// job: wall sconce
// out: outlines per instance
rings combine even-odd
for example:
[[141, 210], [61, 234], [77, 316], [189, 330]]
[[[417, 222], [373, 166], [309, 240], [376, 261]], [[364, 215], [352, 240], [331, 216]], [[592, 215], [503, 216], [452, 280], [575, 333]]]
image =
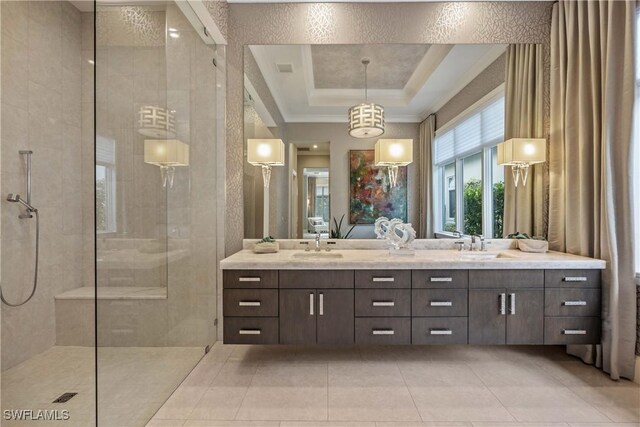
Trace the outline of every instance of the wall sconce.
[[273, 166], [284, 166], [285, 153], [284, 142], [280, 139], [247, 139], [247, 161], [252, 165], [261, 167], [264, 187], [263, 208], [263, 237], [269, 236], [269, 192], [268, 190], [270, 182], [271, 172]]
[[534, 164], [546, 162], [546, 139], [542, 138], [513, 138], [497, 145], [497, 161], [498, 165], [511, 166], [512, 174], [516, 188], [521, 179], [522, 185], [526, 187], [529, 167]]
[[144, 162], [148, 164], [159, 166], [161, 170], [161, 175], [163, 182], [163, 187], [166, 187], [168, 182], [171, 189], [173, 186], [173, 182], [175, 167], [189, 165], [189, 146], [186, 144], [176, 139], [171, 139], [167, 140], [144, 140]]
[[375, 159], [374, 164], [378, 167], [387, 167], [390, 183], [392, 187], [396, 187], [399, 166], [406, 166], [413, 162], [413, 139], [379, 139], [375, 145]]

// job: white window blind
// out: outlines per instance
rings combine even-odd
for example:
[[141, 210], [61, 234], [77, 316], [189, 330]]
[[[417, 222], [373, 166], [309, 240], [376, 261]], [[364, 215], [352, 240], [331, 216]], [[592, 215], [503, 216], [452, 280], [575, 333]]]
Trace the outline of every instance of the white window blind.
[[98, 135], [96, 139], [96, 162], [100, 164], [107, 164], [111, 165], [115, 164], [115, 140], [106, 138]]
[[436, 134], [434, 145], [435, 152], [434, 161], [435, 165], [442, 165], [480, 150], [486, 147], [490, 147], [504, 141], [504, 96], [482, 105], [479, 109], [468, 115], [440, 134]]

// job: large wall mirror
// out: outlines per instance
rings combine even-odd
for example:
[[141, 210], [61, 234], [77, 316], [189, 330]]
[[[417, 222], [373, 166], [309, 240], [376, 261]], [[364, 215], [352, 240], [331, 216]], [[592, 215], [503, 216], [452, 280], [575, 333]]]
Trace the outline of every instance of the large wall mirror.
[[[267, 234], [277, 238], [375, 238], [373, 223], [378, 216], [397, 217], [417, 227], [421, 202], [428, 194], [419, 189], [420, 171], [428, 161], [434, 205], [434, 230], [440, 238], [456, 232], [502, 237], [505, 170], [497, 161], [497, 144], [504, 141], [504, 108], [505, 54], [509, 45], [486, 44], [434, 45], [416, 44], [334, 45], [252, 45], [244, 47], [244, 128], [245, 150], [244, 177], [244, 212], [245, 238], [260, 238]], [[349, 109], [366, 101], [383, 107], [384, 123], [381, 127], [374, 118], [367, 135], [351, 136]], [[403, 142], [410, 159], [393, 173], [392, 168], [375, 165], [375, 145], [381, 139]], [[265, 167], [251, 160], [249, 140], [265, 141], [282, 140], [267, 150], [282, 151], [268, 169], [268, 188], [265, 184]], [[430, 161], [421, 147], [421, 123], [432, 114], [436, 115], [436, 139]], [[368, 121], [365, 111], [358, 120]]]

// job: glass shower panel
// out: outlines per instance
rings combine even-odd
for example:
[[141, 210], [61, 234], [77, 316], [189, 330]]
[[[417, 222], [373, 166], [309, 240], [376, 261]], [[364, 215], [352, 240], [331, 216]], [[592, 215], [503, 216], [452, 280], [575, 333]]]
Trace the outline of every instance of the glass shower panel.
[[97, 93], [95, 187], [96, 191], [98, 409], [99, 426], [145, 425], [205, 353], [205, 349], [216, 340], [215, 322], [216, 236], [215, 231], [216, 191], [216, 87], [215, 48], [186, 2], [142, 2], [128, 4], [98, 3], [96, 21], [96, 89]]
[[[1, 25], [1, 86], [2, 232], [0, 285], [4, 299], [13, 306], [3, 303], [0, 307], [2, 330], [1, 354], [2, 426], [57, 425], [84, 427], [95, 425], [95, 351], [93, 241], [94, 172], [93, 127], [94, 17], [93, 2], [41, 1], [1, 1], [0, 5]], [[18, 201], [26, 200], [34, 209], [28, 212]], [[8, 193], [15, 195], [7, 201]]]

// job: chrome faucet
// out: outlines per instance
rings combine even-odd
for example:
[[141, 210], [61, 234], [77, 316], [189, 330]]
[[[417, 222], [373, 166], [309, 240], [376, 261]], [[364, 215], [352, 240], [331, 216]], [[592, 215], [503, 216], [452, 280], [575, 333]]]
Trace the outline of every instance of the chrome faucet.
[[318, 252], [321, 250], [320, 245], [320, 238], [321, 236], [319, 232], [315, 234], [315, 251]]
[[[489, 243], [485, 241], [485, 237], [481, 235], [472, 235], [471, 238], [471, 242], [469, 250], [471, 251], [475, 251], [477, 250], [482, 251], [486, 251], [486, 244]], [[480, 248], [476, 250], [476, 239], [478, 239], [480, 244]]]

